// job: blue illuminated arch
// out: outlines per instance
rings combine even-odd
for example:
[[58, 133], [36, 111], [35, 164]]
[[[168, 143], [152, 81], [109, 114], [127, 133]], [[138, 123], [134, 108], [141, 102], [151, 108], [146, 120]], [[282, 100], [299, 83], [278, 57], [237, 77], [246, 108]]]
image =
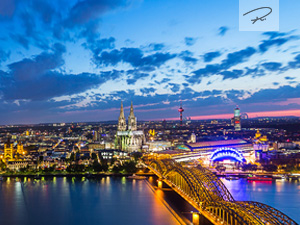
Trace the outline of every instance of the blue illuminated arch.
[[242, 154], [237, 150], [233, 148], [223, 147], [221, 148], [219, 148], [212, 153], [210, 160], [214, 162], [215, 161], [220, 161], [224, 159], [233, 159], [238, 162], [246, 162], [246, 161]]

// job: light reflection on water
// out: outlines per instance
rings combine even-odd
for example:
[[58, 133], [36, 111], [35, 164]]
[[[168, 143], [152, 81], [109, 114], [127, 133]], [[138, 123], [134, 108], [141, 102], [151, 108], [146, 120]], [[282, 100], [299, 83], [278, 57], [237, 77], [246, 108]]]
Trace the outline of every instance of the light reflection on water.
[[145, 224], [143, 225], [177, 224], [175, 219], [159, 199], [155, 195], [144, 181], [129, 180], [125, 178], [121, 178], [107, 177], [90, 180], [72, 177], [73, 178], [47, 178], [43, 180], [35, 180], [31, 179], [16, 181], [11, 178], [4, 181], [0, 182], [0, 224], [15, 225], [54, 225], [67, 224], [78, 225], [85, 224], [89, 225], [98, 224], [110, 224], [114, 225], [125, 224], [136, 225]]
[[264, 203], [269, 205], [283, 212], [289, 216], [297, 222], [300, 223], [300, 216], [299, 212], [300, 206], [300, 182], [291, 182], [283, 180], [265, 181], [249, 181], [245, 179], [233, 180], [228, 180], [221, 178], [222, 182], [224, 183], [231, 193], [236, 200], [241, 201], [256, 201]]

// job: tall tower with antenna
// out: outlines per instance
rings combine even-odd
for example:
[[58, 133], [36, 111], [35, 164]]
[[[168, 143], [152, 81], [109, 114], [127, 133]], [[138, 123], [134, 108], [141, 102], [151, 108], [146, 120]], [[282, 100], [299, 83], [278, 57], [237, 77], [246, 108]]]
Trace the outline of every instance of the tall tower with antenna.
[[182, 100], [180, 103], [180, 108], [178, 110], [180, 114], [180, 126], [182, 126], [182, 114], [184, 110], [182, 106]]

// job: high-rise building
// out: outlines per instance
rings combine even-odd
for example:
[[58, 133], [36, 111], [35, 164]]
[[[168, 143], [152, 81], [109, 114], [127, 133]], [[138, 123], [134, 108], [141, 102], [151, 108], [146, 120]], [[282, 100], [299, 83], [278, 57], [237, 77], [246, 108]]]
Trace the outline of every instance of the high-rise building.
[[10, 142], [10, 139], [8, 139], [8, 140], [4, 145], [4, 159], [7, 160], [13, 160], [13, 143]]
[[99, 132], [96, 130], [94, 130], [93, 133], [93, 141], [99, 141]]
[[234, 110], [234, 116], [233, 118], [234, 128], [236, 131], [240, 131], [241, 129], [241, 119], [239, 106], [238, 108], [237, 106]]
[[137, 130], [137, 121], [133, 111], [133, 104], [131, 101], [130, 115], [129, 113], [128, 122], [128, 130], [134, 131]]
[[120, 117], [119, 115], [118, 124], [118, 131], [126, 131], [127, 128], [125, 116], [124, 115], [123, 102], [121, 102]]

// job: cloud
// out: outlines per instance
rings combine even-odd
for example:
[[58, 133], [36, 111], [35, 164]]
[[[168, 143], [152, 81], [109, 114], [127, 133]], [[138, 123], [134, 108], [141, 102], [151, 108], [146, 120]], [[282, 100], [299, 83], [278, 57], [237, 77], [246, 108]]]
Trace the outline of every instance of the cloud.
[[285, 79], [288, 80], [294, 80], [295, 78], [296, 77], [292, 77], [286, 76]]
[[298, 54], [295, 58], [294, 56], [294, 61], [289, 62], [288, 64], [290, 68], [295, 69], [300, 68], [300, 54]]
[[153, 51], [160, 51], [164, 49], [165, 48], [165, 44], [161, 43], [152, 43], [148, 45], [148, 48]]
[[276, 89], [267, 89], [261, 90], [255, 93], [250, 97], [241, 101], [245, 104], [248, 103], [273, 102], [277, 102], [284, 101], [290, 98], [299, 98], [300, 96], [300, 85], [298, 85], [295, 87], [288, 86], [286, 85], [287, 86], [282, 86]]
[[147, 73], [141, 72], [140, 70], [136, 69], [132, 70], [128, 70], [127, 73], [128, 77], [127, 80], [127, 84], [132, 85], [134, 85], [138, 80], [143, 79], [149, 76], [149, 74]]
[[228, 27], [224, 26], [223, 26], [219, 28], [218, 31], [218, 35], [220, 36], [224, 36], [227, 32], [229, 29]]
[[81, 1], [78, 1], [71, 9], [69, 13], [68, 19], [66, 21], [67, 26], [73, 27], [71, 26], [73, 26], [86, 24], [101, 17], [106, 13], [109, 11], [128, 6], [127, 5], [127, 1], [119, 0], [85, 0]]
[[155, 88], [143, 88], [139, 90], [144, 94], [154, 93], [156, 90]]
[[29, 47], [29, 40], [22, 35], [18, 34], [12, 34], [11, 32], [10, 36], [11, 38], [22, 46], [26, 49], [30, 48]]
[[222, 75], [223, 75], [223, 80], [228, 79], [236, 79], [242, 76], [244, 72], [242, 71], [244, 70], [235, 70], [231, 71], [224, 71], [219, 73]]
[[23, 81], [33, 79], [44, 74], [44, 73], [48, 71], [59, 67], [63, 65], [64, 63], [64, 59], [63, 61], [62, 55], [65, 51], [65, 47], [63, 45], [59, 44], [55, 44], [53, 48], [54, 52], [52, 53], [44, 52], [32, 59], [26, 58], [21, 61], [14, 63], [8, 65], [8, 67], [11, 71], [13, 78], [18, 81]]
[[193, 53], [187, 50], [184, 51], [182, 51], [179, 55], [180, 58], [187, 63], [191, 63], [194, 64], [199, 60], [197, 59], [191, 56], [193, 56]]
[[115, 38], [113, 37], [109, 37], [111, 38], [105, 38], [97, 40], [91, 40], [88, 42], [84, 44], [84, 48], [85, 47], [89, 49], [93, 52], [94, 56], [94, 58], [97, 58], [102, 51], [107, 49], [111, 49], [115, 48]]
[[24, 81], [18, 80], [14, 80], [12, 76], [10, 79], [10, 82], [3, 87], [1, 89], [3, 97], [6, 100], [48, 100], [54, 97], [60, 97], [58, 96], [77, 94], [98, 86], [107, 80], [102, 77], [95, 74], [84, 73], [80, 74], [63, 74], [56, 72], [47, 72], [38, 77]]
[[275, 62], [269, 62], [261, 64], [266, 70], [272, 71], [276, 71], [280, 70], [280, 69], [282, 65], [281, 63]]
[[48, 100], [54, 97], [58, 97], [64, 95], [68, 95], [77, 94], [88, 90], [88, 89], [96, 87], [110, 79], [116, 79], [121, 72], [117, 71], [112, 71], [108, 74], [104, 73], [100, 74], [83, 73], [79, 74], [63, 74], [55, 71], [64, 64], [64, 61], [62, 55], [66, 50], [64, 46], [57, 43], [52, 48], [52, 52], [43, 52], [31, 59], [30, 58], [26, 58], [20, 61], [8, 65], [9, 71], [0, 73], [0, 78], [1, 82], [0, 89], [3, 99], [12, 101], [15, 100], [34, 100], [32, 101]]
[[270, 32], [265, 32], [262, 34], [269, 37], [269, 39], [274, 39], [276, 38], [285, 36], [289, 34], [290, 33], [279, 32], [274, 31]]
[[0, 49], [0, 66], [1, 64], [1, 63], [6, 61], [10, 56], [10, 52], [8, 52], [10, 51], [6, 52]]
[[0, 20], [2, 16], [2, 18], [11, 18], [14, 14], [16, 6], [16, 4], [15, 0], [6, 0], [4, 1], [0, 1]]
[[170, 88], [172, 92], [176, 93], [177, 92], [180, 90], [180, 85], [178, 84], [172, 83], [167, 84], [172, 87]]
[[159, 52], [145, 56], [144, 55], [141, 49], [137, 48], [122, 48], [119, 50], [115, 49], [109, 52], [105, 51], [100, 54], [99, 56], [95, 56], [94, 60], [97, 65], [103, 65], [107, 66], [111, 65], [114, 66], [121, 62], [128, 63], [134, 67], [141, 67], [148, 66], [159, 67], [163, 64], [169, 60], [174, 58], [176, 56], [175, 54], [165, 53], [161, 53]]
[[[247, 48], [234, 52], [227, 54], [227, 55], [226, 59], [222, 60], [220, 64], [209, 64], [207, 65], [203, 68], [193, 71], [193, 75], [191, 76], [186, 76], [187, 81], [191, 83], [198, 83], [200, 82], [202, 77], [204, 77], [215, 74], [220, 74], [221, 71], [227, 70], [234, 66], [244, 62], [248, 59], [254, 54], [256, 53], [256, 50], [252, 47], [247, 47]], [[225, 75], [233, 76], [233, 74], [229, 75], [229, 72]]]
[[297, 40], [300, 38], [297, 36], [285, 36], [289, 34], [288, 33], [270, 32], [265, 32], [264, 35], [269, 37], [269, 39], [265, 40], [263, 40], [261, 44], [259, 46], [259, 51], [262, 53], [264, 53], [270, 49], [271, 47], [276, 46], [278, 47], [292, 40]]
[[227, 56], [227, 59], [224, 59], [221, 64], [221, 67], [225, 69], [227, 69], [238, 64], [243, 62], [257, 52], [256, 51], [253, 47], [248, 47], [242, 50], [231, 53], [230, 52]]
[[203, 56], [204, 62], [210, 62], [214, 59], [222, 55], [221, 54], [219, 51], [214, 51], [216, 52], [209, 52], [204, 54]]
[[184, 41], [187, 46], [192, 46], [196, 43], [197, 39], [198, 38], [186, 37], [185, 37]]

